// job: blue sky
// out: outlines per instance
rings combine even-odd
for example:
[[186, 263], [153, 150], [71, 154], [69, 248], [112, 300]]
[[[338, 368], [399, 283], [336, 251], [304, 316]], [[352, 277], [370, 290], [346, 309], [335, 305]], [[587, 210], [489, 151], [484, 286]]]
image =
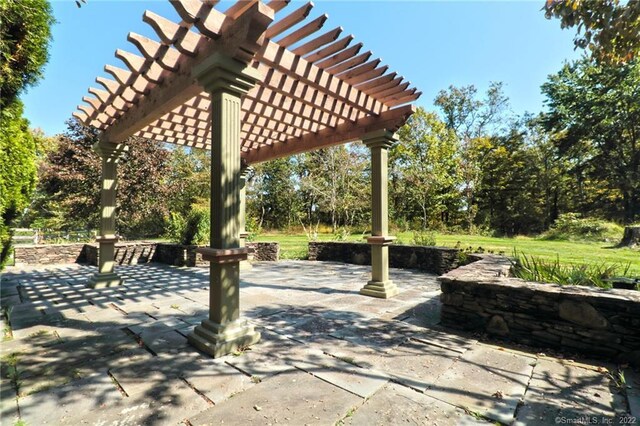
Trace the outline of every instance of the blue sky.
[[[581, 53], [573, 50], [573, 30], [561, 30], [558, 21], [545, 19], [542, 11], [543, 0], [535, 1], [334, 1], [316, 0], [311, 18], [327, 13], [330, 17], [324, 28], [328, 30], [342, 25], [343, 35], [352, 34], [386, 64], [417, 86], [424, 93], [416, 104], [434, 110], [433, 101], [438, 91], [452, 85], [459, 86], [473, 84], [481, 90], [486, 89], [490, 81], [504, 81], [513, 113], [536, 112], [543, 110], [543, 97], [540, 93], [540, 86], [550, 74], [559, 70], [564, 61], [577, 58]], [[136, 52], [135, 47], [126, 41], [127, 32], [131, 31], [155, 38], [150, 27], [141, 20], [144, 10], [149, 9], [165, 17], [179, 20], [168, 0], [140, 1], [91, 0], [79, 10], [72, 0], [53, 1], [54, 14], [58, 22], [53, 29], [54, 38], [44, 79], [22, 96], [25, 106], [25, 114], [34, 128], [40, 128], [50, 135], [63, 132], [66, 127], [64, 123], [73, 113], [90, 86], [99, 87], [93, 80], [103, 74], [103, 66], [108, 63], [126, 68], [113, 55], [117, 47]], [[304, 3], [295, 0], [286, 10], [292, 11]]]

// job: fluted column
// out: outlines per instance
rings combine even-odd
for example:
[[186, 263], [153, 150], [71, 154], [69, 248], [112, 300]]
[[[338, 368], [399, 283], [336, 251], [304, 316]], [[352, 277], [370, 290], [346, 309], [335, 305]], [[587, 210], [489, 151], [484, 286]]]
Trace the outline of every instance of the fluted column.
[[211, 224], [210, 247], [199, 249], [204, 259], [210, 261], [210, 294], [209, 318], [196, 327], [188, 337], [191, 344], [215, 357], [222, 356], [257, 342], [261, 337], [248, 322], [240, 318], [239, 293], [240, 289], [239, 262], [247, 259], [247, 249], [240, 244], [240, 180], [240, 165], [241, 97], [253, 87], [259, 76], [256, 70], [246, 64], [220, 54], [212, 56], [193, 70], [193, 75], [211, 96], [212, 133], [211, 138], [212, 165], [211, 170]]
[[115, 249], [115, 244], [118, 240], [115, 228], [116, 193], [117, 189], [117, 164], [122, 155], [128, 150], [124, 144], [119, 144], [104, 142], [99, 142], [94, 145], [94, 150], [102, 157], [102, 173], [100, 234], [97, 238], [99, 246], [98, 272], [89, 281], [88, 286], [92, 288], [100, 288], [120, 285], [124, 282], [115, 272], [115, 263], [114, 259]]
[[369, 133], [362, 139], [364, 144], [371, 150], [371, 184], [372, 236], [366, 239], [371, 246], [372, 279], [360, 290], [360, 294], [382, 298], [389, 298], [398, 294], [398, 289], [389, 278], [389, 246], [396, 237], [388, 236], [388, 150], [396, 140], [394, 133], [385, 130]]
[[[239, 218], [240, 234], [239, 232], [240, 240], [240, 247], [246, 247], [246, 241], [249, 234], [246, 229], [246, 189], [247, 179], [252, 169], [242, 160], [240, 171], [240, 199]], [[247, 270], [252, 269], [251, 263], [247, 260], [240, 261], [240, 270]]]

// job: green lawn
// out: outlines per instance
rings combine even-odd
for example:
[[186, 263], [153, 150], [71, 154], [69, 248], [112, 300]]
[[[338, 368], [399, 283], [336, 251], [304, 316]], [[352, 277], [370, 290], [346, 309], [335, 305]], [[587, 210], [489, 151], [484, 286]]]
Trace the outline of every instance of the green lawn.
[[[474, 250], [481, 246], [485, 251], [502, 252], [507, 255], [511, 255], [516, 250], [530, 256], [534, 256], [554, 261], [558, 256], [561, 263], [574, 264], [597, 263], [618, 264], [622, 266], [631, 265], [630, 274], [640, 277], [640, 250], [610, 248], [611, 244], [605, 243], [591, 243], [560, 241], [546, 241], [528, 237], [500, 238], [472, 235], [444, 234], [436, 234], [436, 243], [440, 246], [454, 247], [460, 242], [460, 248], [472, 247]], [[285, 259], [306, 257], [308, 240], [305, 234], [264, 233], [258, 237], [256, 241], [276, 241], [280, 243], [281, 249], [281, 257]], [[398, 238], [405, 243], [410, 243], [413, 234], [409, 232], [397, 234]], [[334, 235], [325, 233], [318, 236], [318, 241], [331, 241], [335, 239]], [[362, 235], [350, 235], [348, 241], [364, 241]]]

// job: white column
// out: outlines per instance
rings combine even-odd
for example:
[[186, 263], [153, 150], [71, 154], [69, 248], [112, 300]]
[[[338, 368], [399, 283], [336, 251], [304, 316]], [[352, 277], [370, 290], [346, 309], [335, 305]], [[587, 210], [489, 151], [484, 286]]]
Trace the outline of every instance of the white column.
[[247, 259], [247, 249], [240, 244], [240, 167], [241, 97], [253, 87], [259, 76], [256, 70], [248, 65], [217, 53], [192, 71], [199, 82], [211, 95], [212, 132], [211, 137], [212, 158], [211, 179], [211, 224], [210, 247], [199, 249], [204, 259], [210, 261], [210, 296], [209, 319], [203, 321], [188, 337], [190, 343], [199, 349], [216, 357], [231, 353], [241, 347], [246, 347], [259, 341], [260, 336], [248, 322], [240, 318], [239, 293], [240, 289], [239, 262]]
[[388, 150], [396, 140], [394, 133], [385, 130], [369, 133], [362, 139], [364, 144], [371, 149], [371, 182], [372, 236], [366, 239], [371, 246], [372, 279], [359, 291], [364, 295], [382, 298], [389, 298], [398, 294], [398, 289], [389, 278], [389, 246], [396, 237], [388, 236]]
[[101, 218], [100, 225], [100, 234], [97, 239], [99, 246], [98, 272], [89, 281], [88, 286], [92, 288], [100, 288], [121, 285], [124, 281], [114, 272], [115, 264], [114, 258], [115, 250], [115, 244], [118, 240], [115, 229], [116, 192], [117, 188], [117, 164], [122, 155], [128, 150], [124, 144], [118, 144], [101, 141], [94, 145], [94, 149], [102, 158]]

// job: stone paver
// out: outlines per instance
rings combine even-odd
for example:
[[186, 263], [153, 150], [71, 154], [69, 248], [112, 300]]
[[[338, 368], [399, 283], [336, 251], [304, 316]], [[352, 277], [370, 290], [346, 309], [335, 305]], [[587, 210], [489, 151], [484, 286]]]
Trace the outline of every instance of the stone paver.
[[20, 414], [22, 419], [29, 425], [43, 425], [78, 424], [73, 420], [80, 414], [92, 419], [102, 411], [122, 400], [123, 396], [107, 374], [102, 374], [79, 380], [65, 386], [51, 389], [24, 397], [19, 399]]
[[368, 400], [354, 413], [345, 419], [345, 425], [362, 426], [381, 426], [406, 424], [417, 425], [457, 425], [461, 426], [472, 425], [488, 425], [486, 421], [477, 419], [467, 414], [463, 410], [408, 388], [394, 384], [389, 384], [380, 390]]
[[607, 370], [588, 369], [564, 363], [546, 360], [539, 360], [535, 366], [527, 392], [525, 404], [519, 409], [517, 417], [517, 425], [542, 425], [553, 424], [557, 418], [564, 419], [577, 419], [586, 417], [614, 420], [617, 413], [625, 411], [625, 404], [620, 395], [611, 392], [609, 374]]
[[[203, 424], [383, 424], [473, 424], [498, 421], [504, 424], [553, 424], [558, 414], [569, 421], [578, 415], [623, 416], [629, 406], [631, 416], [637, 416], [640, 408], [640, 380], [637, 371], [626, 369], [628, 402], [618, 390], [600, 363], [572, 363], [530, 352], [510, 350], [478, 342], [474, 337], [438, 327], [440, 291], [434, 276], [414, 271], [391, 269], [391, 278], [401, 292], [390, 301], [361, 296], [358, 291], [369, 278], [369, 267], [328, 262], [289, 261], [257, 264], [241, 273], [241, 306], [244, 314], [262, 334], [261, 342], [242, 352], [214, 360], [187, 344], [186, 336], [208, 315], [208, 268], [176, 268], [156, 264], [119, 267], [126, 284], [118, 288], [89, 289], [84, 286], [95, 268], [79, 265], [27, 269], [9, 268], [2, 276], [0, 295], [9, 312], [14, 339], [0, 343], [3, 368], [0, 390], [2, 423], [12, 424], [19, 412], [26, 424], [136, 424], [153, 425], [178, 424], [188, 419], [192, 425]], [[6, 362], [15, 360], [17, 375], [11, 375]]]
[[460, 354], [454, 351], [416, 341], [408, 341], [388, 353], [373, 360], [373, 367], [391, 375], [396, 380], [405, 385], [423, 392], [437, 384], [439, 378], [455, 364]]
[[427, 395], [466, 409], [503, 423], [510, 423], [513, 419], [515, 411], [524, 395], [535, 363], [535, 357], [527, 357], [488, 346], [479, 345], [465, 353], [445, 372], [438, 378], [435, 386], [425, 391]]
[[296, 367], [332, 384], [364, 398], [368, 398], [380, 388], [385, 385], [389, 378], [386, 374], [371, 369], [359, 367], [340, 359], [325, 355], [321, 353], [313, 357], [309, 357], [306, 361], [293, 362]]
[[254, 380], [250, 377], [229, 365], [223, 362], [210, 362], [200, 366], [197, 370], [186, 372], [183, 376], [186, 381], [194, 388], [214, 403], [218, 404], [231, 396], [240, 392], [255, 384]]
[[332, 425], [345, 416], [348, 412], [362, 403], [364, 399], [303, 372], [299, 372], [283, 373], [262, 382], [237, 395], [232, 398], [193, 417], [189, 418], [189, 422], [194, 426], [203, 425], [236, 424], [240, 425], [259, 424], [302, 425]]

